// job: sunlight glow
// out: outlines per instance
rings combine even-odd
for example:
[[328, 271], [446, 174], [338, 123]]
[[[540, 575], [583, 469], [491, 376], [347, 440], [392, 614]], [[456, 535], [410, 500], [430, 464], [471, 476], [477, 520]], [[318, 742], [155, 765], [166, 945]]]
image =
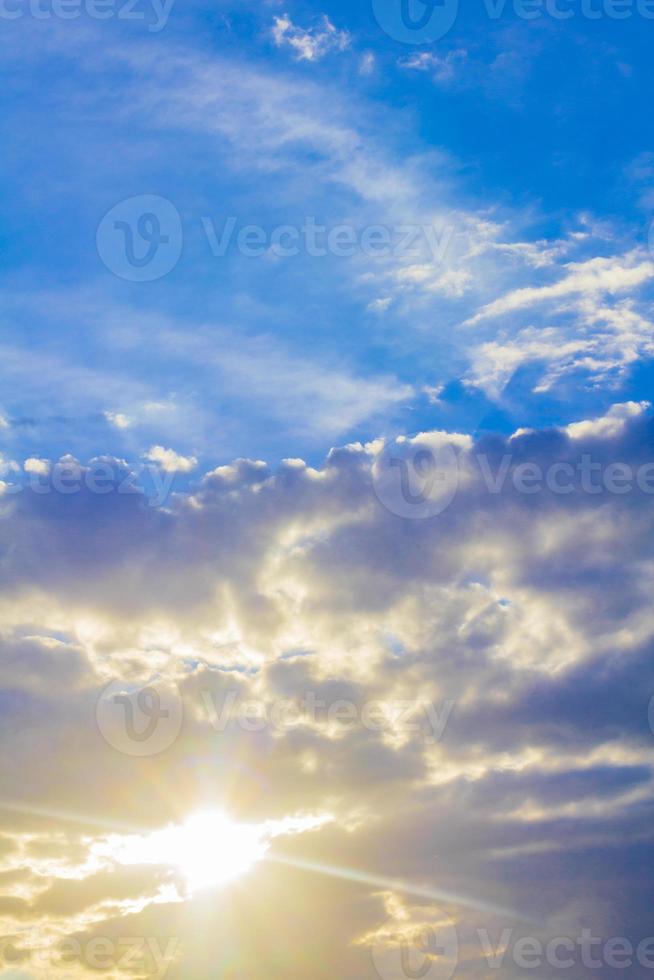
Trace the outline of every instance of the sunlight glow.
[[102, 849], [105, 855], [124, 865], [151, 864], [175, 867], [182, 873], [191, 892], [222, 885], [246, 873], [265, 856], [270, 842], [261, 826], [236, 823], [220, 812], [205, 812], [194, 815], [182, 825], [173, 825], [147, 835], [132, 835], [110, 838]]
[[122, 865], [148, 864], [173, 867], [179, 870], [185, 879], [191, 894], [205, 889], [218, 887], [244, 875], [266, 856], [273, 838], [317, 829], [333, 819], [330, 815], [324, 816], [291, 817], [259, 824], [237, 823], [220, 811], [207, 811], [195, 814], [182, 825], [172, 825], [148, 834], [111, 835], [91, 848], [94, 854]]

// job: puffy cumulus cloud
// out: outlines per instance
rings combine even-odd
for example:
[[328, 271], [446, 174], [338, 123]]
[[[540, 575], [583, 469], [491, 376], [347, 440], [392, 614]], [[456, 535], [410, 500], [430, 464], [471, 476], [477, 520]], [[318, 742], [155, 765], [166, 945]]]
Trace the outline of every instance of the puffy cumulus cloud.
[[566, 431], [572, 439], [582, 439], [589, 436], [603, 437], [601, 436], [613, 437], [619, 434], [624, 428], [628, 420], [638, 416], [652, 407], [649, 402], [631, 402], [613, 405], [604, 417], [592, 420], [586, 420], [570, 424], [566, 427]]
[[186, 473], [190, 472], [197, 467], [197, 459], [194, 457], [186, 457], [178, 453], [171, 449], [167, 449], [157, 444], [151, 448], [145, 456], [148, 461], [158, 464], [165, 472], [172, 473]]
[[50, 471], [50, 463], [48, 460], [31, 457], [24, 461], [24, 468], [25, 472], [38, 475], [47, 475]]
[[[644, 406], [630, 404], [566, 429], [518, 432], [512, 438], [428, 433], [388, 445], [382, 440], [333, 450], [319, 469], [288, 459], [274, 472], [261, 461], [238, 460], [211, 472], [162, 512], [139, 496], [21, 493], [7, 503], [0, 522], [1, 736], [0, 881], [9, 900], [0, 905], [3, 966], [40, 979], [65, 957], [71, 976], [89, 977], [100, 962], [117, 977], [163, 976], [199, 980], [229, 969], [249, 977], [372, 977], [392, 968], [417, 931], [455, 929], [460, 977], [489, 975], [488, 949], [505, 943], [502, 976], [524, 975], [516, 945], [520, 938], [581, 937], [586, 927], [605, 940], [622, 935], [635, 947], [650, 934], [652, 759], [648, 704], [654, 690], [652, 588], [653, 565], [654, 423]], [[161, 830], [216, 808], [240, 823], [281, 827], [264, 860], [217, 891], [190, 894], [176, 861], [120, 862], [129, 841], [162, 842]], [[447, 506], [420, 520], [396, 514], [453, 475], [424, 468], [428, 458], [456, 469], [456, 490]], [[378, 468], [389, 452], [397, 497], [379, 491]], [[121, 694], [110, 726], [102, 693], [112, 683]], [[611, 963], [603, 962], [596, 975], [611, 977]], [[637, 961], [629, 975], [650, 975]]]

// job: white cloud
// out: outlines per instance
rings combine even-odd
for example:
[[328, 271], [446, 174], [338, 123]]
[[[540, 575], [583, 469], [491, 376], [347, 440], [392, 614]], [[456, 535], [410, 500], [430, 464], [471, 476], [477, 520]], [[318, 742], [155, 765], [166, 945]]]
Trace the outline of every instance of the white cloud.
[[437, 386], [423, 386], [422, 390], [424, 394], [426, 394], [428, 399], [431, 404], [440, 404], [441, 396], [444, 390], [444, 385], [439, 385]]
[[410, 70], [428, 72], [435, 82], [441, 84], [448, 84], [458, 79], [465, 70], [468, 57], [467, 51], [460, 49], [449, 51], [444, 57], [431, 52], [419, 52], [399, 60], [400, 67]]
[[313, 61], [318, 61], [331, 51], [341, 52], [348, 48], [351, 42], [350, 34], [344, 30], [339, 30], [334, 26], [326, 15], [322, 16], [319, 26], [304, 29], [293, 24], [288, 14], [274, 18], [273, 37], [276, 45], [280, 47], [285, 45], [292, 48], [298, 60]]
[[572, 296], [598, 297], [604, 294], [615, 295], [633, 290], [654, 277], [654, 263], [643, 256], [642, 252], [636, 250], [624, 256], [607, 258], [598, 257], [582, 262], [564, 264], [565, 275], [557, 282], [550, 285], [517, 289], [490, 303], [467, 321], [470, 326], [483, 320], [530, 307], [540, 303]]
[[392, 297], [381, 297], [372, 301], [368, 304], [367, 309], [370, 312], [383, 314], [383, 313], [387, 312], [393, 302]]
[[197, 459], [194, 457], [186, 457], [181, 455], [170, 449], [157, 445], [152, 447], [148, 452], [145, 457], [148, 461], [156, 463], [166, 472], [171, 473], [187, 473], [193, 470], [197, 465]]
[[362, 55], [359, 65], [359, 73], [363, 76], [368, 76], [374, 73], [376, 66], [376, 57], [372, 52], [368, 51]]
[[450, 269], [437, 278], [431, 287], [436, 292], [442, 292], [444, 295], [452, 297], [460, 297], [469, 291], [473, 278], [472, 274], [468, 270], [462, 269]]
[[115, 413], [107, 410], [104, 415], [108, 422], [117, 428], [123, 430], [129, 428], [132, 424], [130, 419], [125, 415], [121, 413]]
[[517, 369], [528, 364], [540, 364], [541, 374], [534, 388], [535, 393], [551, 390], [563, 377], [584, 372], [593, 383], [617, 384], [639, 359], [654, 356], [654, 324], [635, 309], [632, 301], [626, 300], [611, 306], [591, 298], [585, 298], [575, 305], [576, 315], [571, 323], [563, 322], [561, 326], [530, 327], [519, 330], [515, 336], [488, 341], [472, 347], [470, 357], [471, 365], [466, 375], [467, 382], [484, 390], [493, 398], [498, 398]]
[[49, 460], [34, 458], [27, 458], [24, 463], [24, 472], [45, 476], [50, 472], [51, 464]]
[[602, 438], [616, 438], [624, 429], [626, 424], [631, 420], [642, 415], [651, 407], [650, 403], [645, 401], [639, 402], [630, 401], [612, 406], [606, 416], [598, 419], [582, 421], [570, 424], [564, 429], [571, 439]]

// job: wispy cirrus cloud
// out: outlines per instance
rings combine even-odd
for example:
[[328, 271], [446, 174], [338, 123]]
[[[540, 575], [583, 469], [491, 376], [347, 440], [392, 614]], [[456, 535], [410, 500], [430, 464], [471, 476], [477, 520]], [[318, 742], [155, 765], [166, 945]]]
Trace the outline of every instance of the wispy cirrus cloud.
[[563, 265], [563, 276], [553, 284], [514, 290], [487, 305], [467, 321], [470, 326], [488, 318], [494, 318], [550, 301], [562, 300], [566, 297], [588, 297], [595, 298], [608, 295], [615, 296], [630, 292], [654, 278], [654, 262], [640, 250], [634, 250], [625, 256], [597, 257], [581, 262], [573, 262]]

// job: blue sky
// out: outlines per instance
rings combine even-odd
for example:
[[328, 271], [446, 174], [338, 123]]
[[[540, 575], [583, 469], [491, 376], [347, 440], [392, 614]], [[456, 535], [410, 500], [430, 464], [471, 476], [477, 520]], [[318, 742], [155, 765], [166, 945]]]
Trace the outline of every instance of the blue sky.
[[[510, 5], [494, 20], [480, 4], [463, 4], [452, 29], [434, 44], [408, 45], [385, 35], [369, 6], [253, 4], [173, 7], [162, 29], [149, 7], [135, 9], [141, 20], [35, 19], [27, 13], [4, 24], [5, 78], [1, 102], [15, 139], [3, 160], [3, 409], [11, 451], [51, 459], [68, 452], [83, 460], [107, 450], [134, 461], [156, 443], [213, 465], [243, 454], [276, 462], [287, 455], [317, 461], [332, 444], [433, 427], [468, 430], [570, 422], [615, 402], [647, 396], [649, 347], [646, 325], [651, 288], [647, 242], [653, 162], [642, 110], [650, 101], [648, 22], [634, 9], [627, 20], [585, 18], [578, 4], [570, 20], [520, 19]], [[172, 271], [151, 282], [127, 282], [105, 267], [95, 246], [102, 217], [120, 201], [146, 195], [169, 200], [180, 215], [184, 248]], [[232, 243], [224, 256], [212, 255], [206, 222], [218, 236], [231, 216], [237, 227], [302, 227], [308, 217], [329, 229], [346, 224], [359, 243], [351, 256], [248, 257]], [[587, 262], [605, 263], [599, 280], [557, 302], [536, 300], [515, 311], [466, 325], [484, 306], [516, 290], [554, 285]], [[589, 370], [581, 349], [571, 352], [566, 369], [536, 392], [554, 352], [530, 343], [525, 330], [555, 330], [557, 341], [590, 343], [601, 370]], [[361, 234], [379, 224], [391, 230], [392, 250], [401, 248], [400, 226], [416, 227], [418, 254], [362, 255]], [[607, 337], [600, 307], [606, 298], [644, 318], [640, 337]], [[612, 289], [611, 269], [637, 266], [643, 274]], [[104, 413], [123, 416], [130, 426], [118, 431]], [[482, 366], [484, 343], [503, 348]], [[436, 248], [427, 245], [423, 226], [434, 228]], [[585, 300], [597, 304], [597, 314], [581, 312]]]

